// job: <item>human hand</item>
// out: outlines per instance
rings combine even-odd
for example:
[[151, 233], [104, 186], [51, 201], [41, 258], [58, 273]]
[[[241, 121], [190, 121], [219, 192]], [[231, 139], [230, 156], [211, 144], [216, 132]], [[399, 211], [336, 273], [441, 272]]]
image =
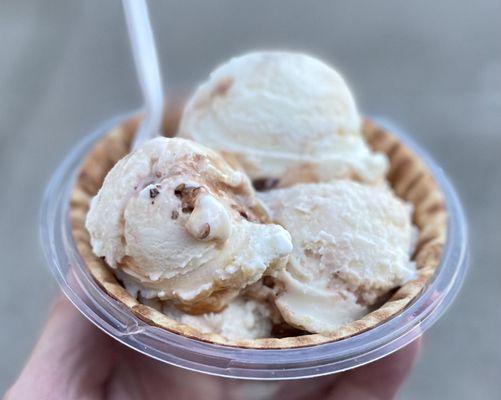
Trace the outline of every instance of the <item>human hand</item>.
[[405, 348], [383, 359], [359, 368], [340, 374], [310, 380], [258, 383], [214, 377], [163, 364], [126, 347], [104, 334], [83, 317], [62, 295], [54, 306], [46, 326], [32, 354], [18, 379], [5, 396], [5, 400], [84, 399], [185, 399], [243, 399], [245, 394], [251, 390], [254, 398], [259, 391], [263, 391], [265, 398], [290, 398], [306, 385], [313, 390], [307, 396], [328, 399], [392, 399], [410, 371], [418, 352], [420, 341], [416, 341]]

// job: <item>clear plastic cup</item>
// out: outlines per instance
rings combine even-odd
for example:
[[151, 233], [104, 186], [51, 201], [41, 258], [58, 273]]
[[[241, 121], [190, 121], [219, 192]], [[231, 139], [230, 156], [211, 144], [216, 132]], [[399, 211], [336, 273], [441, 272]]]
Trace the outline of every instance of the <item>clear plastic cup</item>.
[[68, 219], [69, 199], [77, 171], [89, 149], [100, 137], [129, 116], [125, 115], [111, 120], [89, 135], [74, 148], [55, 172], [47, 187], [41, 208], [41, 238], [46, 258], [51, 271], [64, 293], [77, 309], [99, 328], [120, 342], [146, 355], [169, 364], [202, 373], [226, 377], [256, 380], [281, 380], [317, 377], [349, 370], [387, 356], [415, 340], [441, 316], [459, 291], [467, 269], [468, 248], [466, 224], [460, 202], [450, 182], [442, 170], [425, 151], [406, 135], [384, 120], [377, 119], [381, 126], [388, 128], [418, 154], [427, 165], [443, 191], [449, 216], [447, 238], [441, 263], [436, 273], [420, 296], [399, 314], [370, 330], [339, 341], [302, 348], [274, 350], [237, 348], [208, 343], [181, 336], [147, 324], [132, 314], [129, 310], [106, 294], [94, 281], [76, 248], [72, 237]]

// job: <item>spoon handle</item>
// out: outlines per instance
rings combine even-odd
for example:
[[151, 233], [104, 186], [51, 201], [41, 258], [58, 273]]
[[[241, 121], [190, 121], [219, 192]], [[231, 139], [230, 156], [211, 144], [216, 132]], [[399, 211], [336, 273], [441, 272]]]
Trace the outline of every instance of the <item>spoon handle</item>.
[[162, 83], [157, 53], [152, 29], [147, 7], [145, 0], [122, 0], [123, 5], [137, 74], [143, 97], [144, 105], [144, 118], [136, 134], [132, 145], [132, 149], [136, 148], [145, 141], [159, 134], [162, 120], [163, 108], [164, 101]]

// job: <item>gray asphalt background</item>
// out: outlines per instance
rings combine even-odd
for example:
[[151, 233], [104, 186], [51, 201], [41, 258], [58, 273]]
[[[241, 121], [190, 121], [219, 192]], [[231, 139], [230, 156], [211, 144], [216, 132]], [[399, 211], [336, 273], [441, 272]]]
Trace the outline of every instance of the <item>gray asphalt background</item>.
[[[401, 399], [492, 399], [501, 397], [500, 294], [501, 278], [501, 171], [499, 166], [501, 147], [501, 1], [312, 1], [150, 1], [169, 97], [190, 91], [217, 63], [233, 55], [256, 48], [286, 48], [311, 52], [333, 63], [348, 77], [362, 109], [367, 113], [386, 116], [415, 136], [439, 161], [452, 178], [464, 202], [469, 218], [472, 250], [471, 268], [461, 294], [445, 316], [427, 333], [421, 358], [401, 393]], [[16, 377], [35, 341], [57, 290], [40, 252], [37, 217], [41, 193], [52, 170], [75, 143], [109, 117], [138, 106], [140, 99], [131, 60], [120, 1], [6, 0], [0, 1], [0, 183], [0, 253], [3, 259], [0, 286], [0, 394]]]

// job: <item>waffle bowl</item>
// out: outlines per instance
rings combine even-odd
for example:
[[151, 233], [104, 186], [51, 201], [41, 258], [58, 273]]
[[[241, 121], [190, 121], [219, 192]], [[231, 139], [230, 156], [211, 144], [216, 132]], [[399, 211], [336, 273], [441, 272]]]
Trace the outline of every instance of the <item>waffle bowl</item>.
[[[464, 221], [459, 203], [447, 180], [431, 160], [413, 143], [369, 120], [364, 123], [363, 132], [372, 149], [386, 153], [391, 163], [388, 180], [398, 196], [415, 205], [414, 222], [419, 229], [419, 238], [414, 257], [418, 268], [418, 277], [397, 290], [386, 303], [359, 320], [346, 324], [328, 336], [316, 334], [279, 338], [269, 338], [250, 340], [229, 340], [217, 334], [205, 334], [172, 319], [132, 297], [115, 277], [104, 261], [93, 255], [84, 223], [90, 200], [99, 189], [105, 176], [112, 166], [129, 151], [129, 145], [139, 122], [138, 117], [130, 116], [112, 122], [94, 134], [71, 154], [55, 176], [47, 191], [42, 212], [42, 233], [54, 240], [46, 252], [58, 280], [66, 294], [83, 313], [104, 330], [125, 343], [152, 356], [174, 364], [210, 373], [238, 377], [269, 379], [313, 376], [355, 367], [396, 350], [421, 334], [423, 327], [437, 318], [457, 291], [464, 275], [466, 254], [466, 237]], [[176, 131], [179, 112], [174, 109], [164, 120], [164, 134], [169, 137]], [[190, 356], [179, 356], [174, 350], [185, 349], [190, 346]], [[65, 260], [77, 263], [64, 270], [61, 265]], [[62, 241], [65, 248], [58, 251], [53, 244]], [[144, 338], [137, 340], [146, 334], [150, 344], [144, 345]], [[307, 372], [298, 366], [308, 363]], [[285, 361], [284, 352], [293, 357]], [[58, 195], [57, 204], [50, 200]], [[351, 357], [361, 351], [363, 356]]]

